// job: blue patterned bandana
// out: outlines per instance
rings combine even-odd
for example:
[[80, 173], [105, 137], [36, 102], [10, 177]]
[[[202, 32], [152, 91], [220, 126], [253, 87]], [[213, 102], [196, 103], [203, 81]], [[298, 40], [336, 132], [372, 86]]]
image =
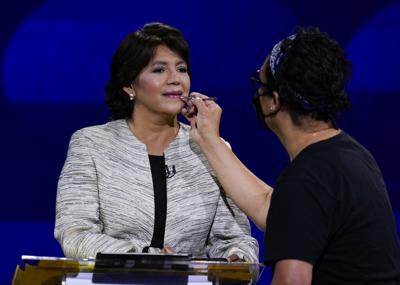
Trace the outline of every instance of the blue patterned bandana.
[[[285, 39], [277, 43], [273, 48], [270, 54], [270, 66], [271, 72], [274, 78], [277, 79], [276, 76], [280, 68], [281, 63], [282, 59], [286, 56], [287, 52], [292, 46], [290, 44], [283, 52], [281, 49], [282, 43], [287, 39], [291, 40], [293, 41], [296, 37], [295, 33]], [[293, 99], [299, 104], [301, 105], [303, 109], [307, 111], [311, 111], [316, 109], [318, 109], [314, 106], [306, 99], [300, 94], [298, 93], [294, 93]]]
[[[281, 51], [281, 47], [282, 43], [284, 40], [282, 40], [276, 44], [273, 48], [270, 54], [270, 66], [272, 74], [276, 80], [276, 75], [278, 71], [280, 66], [281, 60], [286, 53], [286, 51], [291, 47], [289, 46], [285, 51]], [[296, 35], [292, 35], [287, 38], [287, 39], [294, 40], [296, 37]]]

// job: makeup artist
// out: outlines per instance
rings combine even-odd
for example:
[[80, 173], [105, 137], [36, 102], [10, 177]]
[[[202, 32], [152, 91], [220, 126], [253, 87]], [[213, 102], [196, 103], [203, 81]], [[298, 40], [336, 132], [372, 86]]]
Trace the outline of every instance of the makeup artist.
[[251, 77], [256, 93], [253, 103], [262, 126], [276, 134], [287, 151], [291, 162], [280, 175], [274, 189], [255, 176], [233, 153], [219, 137], [220, 108], [215, 102], [198, 99], [190, 100], [197, 108], [197, 114], [188, 118], [191, 122], [193, 139], [198, 142], [225, 190], [237, 204], [265, 232], [264, 249], [264, 263], [271, 266], [273, 270], [272, 285], [285, 284], [375, 284], [400, 285], [400, 246], [394, 217], [381, 172], [375, 160], [367, 150], [337, 125], [337, 115], [351, 106], [345, 88], [350, 72], [350, 63], [338, 43], [319, 30], [298, 28], [295, 34], [282, 40], [274, 46], [259, 70]]
[[88, 127], [75, 132], [70, 141], [67, 158], [58, 182], [55, 235], [66, 256], [82, 258], [95, 257], [97, 252], [110, 253], [144, 252], [155, 253], [163, 252], [191, 254], [196, 257], [226, 258], [230, 261], [246, 260], [253, 262], [258, 262], [258, 243], [250, 234], [249, 222], [246, 217], [223, 191], [197, 145], [190, 139], [190, 127], [178, 121], [177, 117], [189, 95], [190, 81], [189, 48], [181, 33], [176, 28], [159, 23], [151, 23], [126, 37], [116, 51], [112, 59], [110, 79], [105, 89], [106, 101], [112, 116], [112, 121], [103, 125]]

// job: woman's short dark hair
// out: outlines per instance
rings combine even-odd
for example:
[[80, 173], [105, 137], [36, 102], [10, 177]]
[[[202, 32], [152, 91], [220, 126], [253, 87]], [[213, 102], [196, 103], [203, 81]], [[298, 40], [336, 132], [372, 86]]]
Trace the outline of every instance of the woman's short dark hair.
[[268, 84], [280, 94], [280, 100], [282, 107], [286, 107], [289, 112], [294, 123], [300, 125], [300, 117], [305, 115], [317, 120], [330, 121], [335, 125], [337, 116], [341, 112], [349, 109], [351, 104], [347, 97], [345, 88], [351, 74], [351, 62], [346, 59], [345, 53], [338, 43], [330, 38], [326, 33], [320, 32], [318, 28], [311, 28], [305, 29], [300, 27], [296, 29], [295, 36], [286, 39], [282, 41], [281, 50], [283, 57], [279, 60], [279, 65], [275, 72], [275, 76], [272, 77], [271, 66], [268, 66], [266, 75]]
[[187, 43], [179, 30], [171, 26], [160, 23], [150, 23], [145, 25], [140, 29], [133, 33], [128, 35], [122, 42], [117, 49], [112, 58], [110, 74], [110, 78], [105, 88], [106, 103], [111, 113], [111, 118], [114, 120], [131, 117], [134, 101], [129, 100], [129, 97], [123, 89], [123, 87], [129, 87], [135, 80], [143, 68], [147, 66], [159, 46], [165, 46], [175, 52], [184, 60], [187, 65], [190, 76], [190, 51]]

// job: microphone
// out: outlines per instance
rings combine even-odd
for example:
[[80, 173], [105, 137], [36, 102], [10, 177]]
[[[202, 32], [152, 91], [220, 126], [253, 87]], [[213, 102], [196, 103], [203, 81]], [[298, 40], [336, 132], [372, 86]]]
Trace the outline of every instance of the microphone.
[[172, 165], [171, 167], [171, 171], [170, 168], [169, 169], [168, 165], [165, 165], [166, 178], [168, 179], [173, 177], [176, 173], [175, 165]]

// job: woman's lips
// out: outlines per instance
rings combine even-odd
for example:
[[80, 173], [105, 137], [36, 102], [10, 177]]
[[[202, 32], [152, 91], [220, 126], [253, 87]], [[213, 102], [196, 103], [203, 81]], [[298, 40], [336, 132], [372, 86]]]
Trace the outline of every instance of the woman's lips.
[[163, 93], [163, 96], [165, 96], [169, 98], [178, 99], [180, 99], [182, 95], [182, 92], [180, 91], [175, 91], [173, 92], [167, 92]]

